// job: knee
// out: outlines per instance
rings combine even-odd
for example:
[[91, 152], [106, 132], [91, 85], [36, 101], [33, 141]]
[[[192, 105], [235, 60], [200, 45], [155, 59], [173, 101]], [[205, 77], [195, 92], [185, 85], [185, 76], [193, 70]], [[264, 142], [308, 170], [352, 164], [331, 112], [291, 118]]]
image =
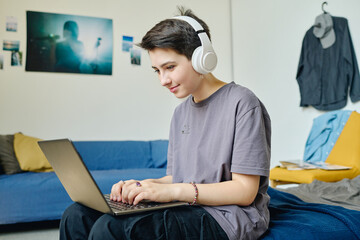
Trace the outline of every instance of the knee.
[[70, 205], [64, 212], [62, 216], [62, 220], [74, 220], [74, 218], [78, 218], [82, 216], [84, 216], [86, 211], [84, 206], [80, 204], [76, 203]]
[[60, 239], [74, 239], [76, 230], [74, 226], [79, 226], [79, 222], [81, 222], [81, 219], [83, 214], [81, 209], [82, 207], [83, 206], [77, 203], [75, 203], [71, 205], [63, 212], [62, 218], [60, 222]]
[[60, 239], [87, 239], [90, 230], [94, 223], [102, 214], [102, 213], [96, 211], [77, 203], [74, 203], [65, 210], [62, 217], [60, 224]]
[[90, 215], [89, 212], [88, 208], [78, 203], [73, 203], [75, 204], [70, 205], [64, 212], [61, 218], [62, 219], [72, 219], [81, 218], [84, 216], [86, 216]]
[[123, 230], [122, 221], [118, 221], [120, 220], [115, 217], [107, 214], [105, 214], [96, 221], [91, 230], [89, 235], [89, 239], [94, 240], [104, 240], [125, 239], [129, 239], [123, 235], [125, 234]]
[[103, 215], [103, 213], [102, 213], [78, 203], [73, 203], [75, 204], [70, 205], [64, 212], [62, 216], [62, 221], [70, 221], [73, 223], [84, 222], [88, 223], [95, 222], [99, 217]]

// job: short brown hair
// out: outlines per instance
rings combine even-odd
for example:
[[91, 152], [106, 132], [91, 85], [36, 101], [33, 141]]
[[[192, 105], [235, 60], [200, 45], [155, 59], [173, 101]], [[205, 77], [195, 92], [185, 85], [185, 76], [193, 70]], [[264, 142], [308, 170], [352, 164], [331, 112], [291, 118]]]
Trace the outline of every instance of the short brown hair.
[[[155, 48], [169, 48], [174, 50], [180, 54], [185, 55], [190, 61], [193, 52], [201, 43], [197, 33], [195, 31], [191, 25], [184, 21], [176, 19], [167, 19], [162, 21], [157, 24], [150, 30], [146, 34], [142, 39], [142, 41], [139, 46], [149, 51]], [[197, 17], [190, 9], [186, 9], [183, 7], [178, 7], [181, 16], [188, 16], [194, 19], [201, 24], [209, 38], [211, 40], [210, 32], [208, 27], [206, 23]]]

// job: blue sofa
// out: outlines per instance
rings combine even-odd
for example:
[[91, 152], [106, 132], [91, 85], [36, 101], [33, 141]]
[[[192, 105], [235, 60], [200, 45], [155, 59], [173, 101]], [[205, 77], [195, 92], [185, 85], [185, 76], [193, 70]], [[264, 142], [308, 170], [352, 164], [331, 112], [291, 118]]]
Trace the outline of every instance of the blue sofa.
[[[136, 179], [140, 180], [150, 178], [159, 178], [166, 175], [167, 150], [168, 144], [168, 140], [155, 140], [153, 141], [75, 141], [74, 145], [86, 164], [103, 193], [109, 193], [112, 185], [121, 180]], [[39, 173], [31, 172], [23, 172], [10, 175], [0, 175], [0, 224], [7, 224], [29, 222], [53, 220], [60, 219], [63, 212], [72, 202], [54, 172], [43, 172]]]

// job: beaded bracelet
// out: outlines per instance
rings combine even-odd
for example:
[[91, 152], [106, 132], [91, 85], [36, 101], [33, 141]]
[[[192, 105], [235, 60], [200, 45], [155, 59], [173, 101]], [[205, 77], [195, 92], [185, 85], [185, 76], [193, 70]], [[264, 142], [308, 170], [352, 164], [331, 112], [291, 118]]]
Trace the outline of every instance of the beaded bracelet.
[[194, 182], [190, 182], [190, 184], [192, 184], [195, 190], [195, 195], [194, 199], [192, 203], [189, 203], [189, 205], [195, 205], [197, 203], [198, 193], [198, 189], [195, 183]]

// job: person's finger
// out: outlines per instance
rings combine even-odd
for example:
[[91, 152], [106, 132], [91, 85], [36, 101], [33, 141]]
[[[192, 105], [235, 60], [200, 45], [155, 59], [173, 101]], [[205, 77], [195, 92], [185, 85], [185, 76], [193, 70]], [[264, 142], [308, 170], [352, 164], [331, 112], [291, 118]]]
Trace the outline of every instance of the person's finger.
[[147, 197], [148, 193], [146, 192], [139, 192], [141, 193], [137, 194], [133, 201], [133, 205], [137, 205], [139, 203], [143, 200], [148, 199]]
[[113, 185], [112, 188], [110, 196], [110, 199], [114, 201], [121, 201], [121, 192], [123, 187], [125, 183], [124, 181], [119, 181], [119, 182]]
[[128, 197], [128, 202], [129, 204], [133, 204], [134, 200], [134, 198], [135, 198], [140, 194], [142, 193], [143, 189], [140, 187], [136, 187], [134, 188], [129, 192]]

